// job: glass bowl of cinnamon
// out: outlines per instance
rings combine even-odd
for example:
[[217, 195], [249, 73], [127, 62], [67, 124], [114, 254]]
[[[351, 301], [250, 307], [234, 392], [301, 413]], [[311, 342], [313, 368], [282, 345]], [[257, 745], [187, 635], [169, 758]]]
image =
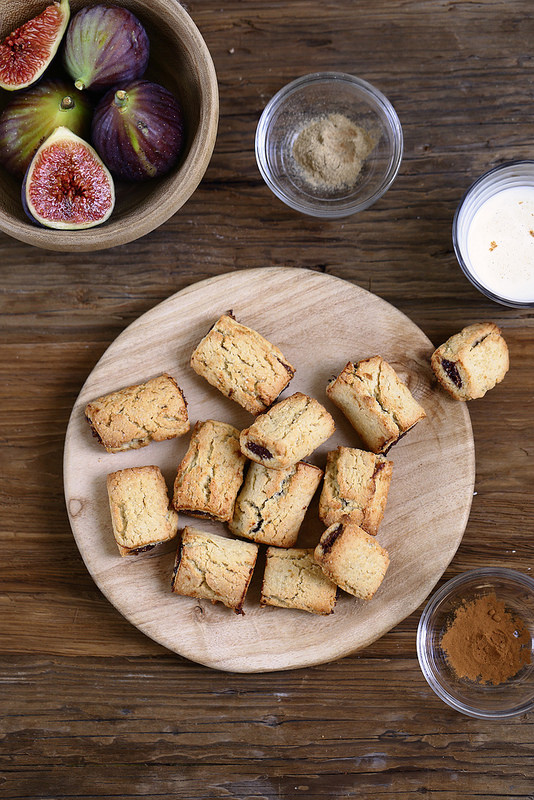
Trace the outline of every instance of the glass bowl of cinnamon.
[[400, 121], [390, 101], [376, 88], [361, 78], [340, 72], [319, 72], [300, 77], [283, 87], [267, 104], [261, 116], [256, 130], [255, 149], [258, 168], [267, 185], [277, 197], [293, 209], [309, 215], [326, 219], [342, 218], [363, 210], [375, 203], [389, 189], [399, 171], [403, 150], [403, 136]]
[[424, 677], [437, 695], [452, 708], [468, 716], [485, 719], [500, 719], [523, 714], [534, 708], [534, 579], [527, 574], [506, 568], [491, 568], [487, 567], [460, 574], [443, 585], [432, 597], [423, 611], [417, 631], [417, 654]]

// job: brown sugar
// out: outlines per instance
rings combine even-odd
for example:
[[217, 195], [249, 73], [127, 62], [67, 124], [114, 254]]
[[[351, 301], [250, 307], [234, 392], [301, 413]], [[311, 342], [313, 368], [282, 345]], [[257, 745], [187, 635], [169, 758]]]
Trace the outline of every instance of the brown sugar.
[[359, 177], [365, 160], [375, 147], [376, 142], [368, 132], [340, 113], [332, 113], [328, 115], [313, 119], [300, 131], [293, 146], [293, 156], [305, 180], [316, 188], [332, 191], [353, 186]]
[[531, 663], [531, 639], [529, 630], [525, 626], [523, 620], [516, 616], [506, 609], [505, 603], [493, 593], [478, 597], [469, 602], [464, 601], [456, 611], [453, 618], [441, 640], [441, 646], [451, 667], [459, 677], [482, 683], [497, 685], [516, 675], [523, 666]]

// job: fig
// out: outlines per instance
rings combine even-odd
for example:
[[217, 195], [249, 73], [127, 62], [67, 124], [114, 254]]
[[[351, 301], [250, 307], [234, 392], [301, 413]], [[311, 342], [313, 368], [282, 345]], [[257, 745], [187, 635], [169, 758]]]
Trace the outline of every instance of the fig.
[[89, 136], [92, 109], [85, 95], [70, 87], [66, 82], [49, 80], [16, 94], [11, 100], [0, 115], [0, 162], [6, 169], [19, 177], [23, 177], [35, 152], [45, 139], [59, 126], [67, 127], [82, 138]]
[[27, 22], [8, 35], [0, 44], [0, 87], [11, 91], [26, 88], [38, 80], [52, 60], [58, 48], [68, 23], [70, 15], [69, 0], [61, 0], [50, 5], [40, 14]]
[[98, 5], [84, 8], [77, 13], [72, 20], [66, 35], [63, 57], [64, 66], [74, 81], [76, 88], [98, 90], [107, 89], [119, 81], [133, 80], [141, 77], [146, 70], [149, 56], [149, 41], [145, 29], [135, 15], [125, 8]]
[[29, 217], [43, 226], [58, 229], [82, 229], [96, 226], [104, 222], [112, 212], [115, 200], [113, 179], [93, 147], [66, 127], [60, 126], [49, 136], [36, 152], [28, 168], [22, 188], [23, 205]]
[[115, 175], [126, 180], [137, 181], [165, 174], [177, 161], [184, 143], [185, 134], [184, 117], [181, 105], [171, 92], [158, 84], [144, 80], [123, 84], [105, 94], [95, 110], [92, 125], [92, 141], [105, 163]]

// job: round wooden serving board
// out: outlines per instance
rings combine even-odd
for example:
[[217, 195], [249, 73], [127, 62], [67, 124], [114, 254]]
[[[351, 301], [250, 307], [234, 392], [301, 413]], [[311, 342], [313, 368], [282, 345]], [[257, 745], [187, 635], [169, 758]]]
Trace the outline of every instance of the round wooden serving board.
[[[457, 551], [466, 525], [474, 487], [474, 446], [467, 405], [451, 399], [435, 385], [428, 363], [434, 346], [417, 326], [384, 300], [340, 279], [301, 269], [269, 268], [233, 272], [198, 283], [170, 297], [130, 325], [110, 346], [88, 378], [73, 409], [66, 436], [64, 467], [66, 502], [77, 545], [91, 575], [103, 593], [124, 616], [148, 636], [182, 656], [217, 669], [251, 672], [296, 668], [337, 659], [373, 642], [415, 610], [428, 595]], [[368, 603], [341, 592], [334, 613], [326, 618], [292, 610], [258, 606], [264, 558], [260, 555], [241, 617], [221, 605], [171, 594], [170, 585], [176, 541], [135, 557], [120, 558], [112, 533], [106, 490], [106, 473], [127, 467], [154, 464], [160, 466], [171, 490], [178, 465], [188, 446], [189, 436], [118, 454], [107, 454], [92, 436], [83, 412], [87, 401], [127, 385], [142, 382], [164, 371], [174, 376], [186, 395], [191, 422], [213, 418], [244, 428], [253, 417], [204, 381], [188, 366], [191, 352], [216, 319], [231, 309], [238, 321], [259, 331], [280, 348], [298, 371], [283, 397], [299, 390], [317, 398], [335, 417], [337, 432], [308, 459], [324, 467], [327, 452], [340, 444], [361, 447], [359, 439], [340, 411], [331, 404], [325, 393], [326, 382], [349, 362], [379, 354], [393, 365], [428, 415], [388, 453], [394, 464], [392, 485], [377, 541], [389, 551], [391, 563], [381, 587]], [[315, 498], [307, 513], [297, 546], [314, 546], [322, 531]], [[225, 526], [181, 516], [180, 525], [190, 524], [226, 535]]]

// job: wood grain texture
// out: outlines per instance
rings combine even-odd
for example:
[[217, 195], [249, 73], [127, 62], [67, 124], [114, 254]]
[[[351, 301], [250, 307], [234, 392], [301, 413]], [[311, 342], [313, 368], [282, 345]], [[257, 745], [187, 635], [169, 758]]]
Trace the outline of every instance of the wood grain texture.
[[[379, 640], [356, 654], [326, 665], [273, 674], [217, 673], [169, 653], [126, 621], [101, 594], [81, 560], [71, 532], [63, 499], [62, 450], [69, 414], [84, 381], [111, 342], [135, 319], [175, 292], [205, 278], [253, 267], [295, 266], [338, 276], [373, 292], [404, 312], [437, 345], [471, 321], [493, 320], [502, 328], [510, 349], [511, 367], [506, 379], [482, 399], [469, 404], [476, 451], [475, 495], [463, 540], [441, 581], [468, 569], [495, 564], [533, 572], [533, 475], [534, 315], [489, 303], [466, 281], [456, 263], [451, 244], [452, 215], [463, 192], [478, 175], [499, 162], [532, 156], [532, 7], [523, 0], [463, 2], [456, 0], [326, 0], [227, 0], [191, 0], [186, 6], [209, 46], [219, 80], [221, 117], [215, 151], [202, 183], [179, 213], [148, 235], [131, 244], [92, 254], [41, 252], [0, 233], [0, 398], [2, 549], [0, 564], [0, 794], [13, 799], [132, 798], [266, 800], [432, 797], [436, 800], [534, 800], [533, 715], [495, 724], [460, 716], [439, 701], [423, 680], [415, 654], [415, 635], [421, 607]], [[346, 70], [372, 82], [393, 101], [405, 133], [405, 155], [395, 184], [374, 207], [341, 223], [325, 223], [297, 215], [274, 198], [259, 177], [252, 148], [257, 120], [268, 99], [289, 80], [316, 69]]]
[[[195, 23], [179, 3], [151, 0], [150, 5], [136, 0], [122, 0], [116, 4], [123, 6], [139, 17], [147, 32], [151, 44], [149, 64], [144, 78], [162, 84], [177, 97], [184, 111], [185, 125], [185, 142], [177, 164], [167, 175], [153, 180], [135, 183], [116, 182], [116, 205], [106, 224], [85, 230], [59, 231], [38, 226], [28, 220], [21, 203], [21, 182], [0, 167], [0, 228], [11, 236], [40, 248], [68, 252], [94, 251], [124, 244], [148, 233], [168, 219], [189, 199], [204, 175], [213, 151], [218, 125], [219, 109], [217, 80], [211, 55]], [[0, 42], [13, 30], [42, 11], [46, 4], [38, 0], [0, 0]], [[72, 16], [83, 7], [98, 4], [94, 1], [73, 0], [70, 4]], [[2, 90], [0, 97], [0, 110], [9, 101], [11, 94]], [[56, 59], [45, 75], [57, 74], [65, 78], [58, 68]], [[89, 92], [93, 104], [96, 96]]]
[[[65, 443], [65, 491], [67, 508], [78, 547], [98, 586], [117, 609], [145, 633], [181, 655], [218, 669], [249, 672], [294, 668], [334, 659], [370, 644], [419, 606], [443, 573], [462, 539], [472, 499], [474, 479], [474, 448], [467, 405], [455, 402], [437, 387], [428, 363], [433, 345], [405, 316], [377, 297], [336, 278], [298, 269], [267, 268], [216, 277], [179, 292], [135, 321], [107, 350], [86, 382], [73, 409]], [[391, 561], [386, 578], [371, 602], [361, 602], [342, 592], [332, 616], [320, 617], [293, 610], [258, 607], [263, 561], [260, 557], [241, 619], [222, 605], [171, 595], [170, 586], [176, 543], [169, 543], [137, 558], [120, 558], [111, 534], [105, 479], [109, 471], [157, 463], [171, 486], [187, 447], [189, 436], [133, 451], [108, 455], [92, 436], [84, 415], [86, 403], [101, 395], [168, 371], [183, 389], [191, 421], [214, 419], [230, 423], [241, 429], [249, 425], [252, 416], [198, 377], [188, 365], [192, 351], [220, 315], [231, 308], [237, 320], [259, 331], [279, 347], [297, 372], [282, 398], [300, 390], [324, 403], [336, 421], [337, 432], [308, 457], [324, 470], [327, 452], [340, 444], [362, 447], [361, 440], [325, 395], [326, 383], [349, 362], [379, 354], [394, 367], [428, 415], [391, 450], [394, 475], [378, 540], [388, 551]], [[315, 547], [324, 528], [318, 518], [317, 503], [312, 503], [300, 531], [298, 546]], [[228, 535], [224, 525], [203, 523], [181, 514], [179, 523]], [[258, 298], [268, 298], [268, 306], [258, 303]]]

